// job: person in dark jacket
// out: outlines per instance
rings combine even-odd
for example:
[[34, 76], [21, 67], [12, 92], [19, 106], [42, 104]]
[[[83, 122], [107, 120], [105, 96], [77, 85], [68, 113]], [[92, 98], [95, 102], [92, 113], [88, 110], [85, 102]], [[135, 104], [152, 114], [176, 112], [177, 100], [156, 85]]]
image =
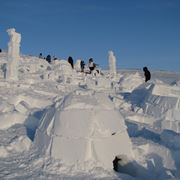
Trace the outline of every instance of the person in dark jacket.
[[81, 60], [80, 64], [81, 68], [81, 72], [85, 72], [84, 71], [85, 64], [83, 60]]
[[91, 73], [95, 68], [95, 63], [93, 62], [93, 58], [90, 58], [89, 60], [88, 67], [89, 65], [90, 75]]
[[48, 63], [51, 63], [51, 56], [49, 55], [47, 55], [46, 60]]
[[68, 61], [71, 65], [72, 69], [74, 69], [74, 66], [73, 59], [70, 55], [68, 58]]
[[145, 82], [146, 82], [151, 79], [151, 74], [147, 67], [144, 67], [143, 69], [145, 78]]
[[41, 59], [43, 59], [43, 56], [41, 52], [39, 55], [40, 60]]

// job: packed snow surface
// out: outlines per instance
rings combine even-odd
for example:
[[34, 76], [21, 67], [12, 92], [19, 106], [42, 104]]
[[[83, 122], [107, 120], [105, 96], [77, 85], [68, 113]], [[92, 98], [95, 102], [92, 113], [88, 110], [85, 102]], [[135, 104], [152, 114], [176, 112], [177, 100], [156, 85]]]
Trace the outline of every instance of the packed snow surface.
[[[141, 70], [120, 70], [116, 72], [116, 76], [112, 77], [109, 71], [102, 70], [100, 74], [94, 72], [91, 74], [86, 74], [79, 71], [79, 59], [73, 70], [67, 60], [55, 60], [50, 64], [43, 59], [31, 56], [21, 55], [18, 70], [18, 80], [12, 80], [4, 79], [4, 68], [7, 61], [7, 53], [3, 51], [0, 55], [0, 165], [0, 179], [108, 179], [121, 179], [125, 180], [134, 179], [180, 179], [180, 73], [175, 73], [158, 71], [152, 72], [152, 79], [144, 84], [144, 78]], [[118, 168], [118, 172], [113, 171], [113, 162], [115, 156], [119, 156]]]

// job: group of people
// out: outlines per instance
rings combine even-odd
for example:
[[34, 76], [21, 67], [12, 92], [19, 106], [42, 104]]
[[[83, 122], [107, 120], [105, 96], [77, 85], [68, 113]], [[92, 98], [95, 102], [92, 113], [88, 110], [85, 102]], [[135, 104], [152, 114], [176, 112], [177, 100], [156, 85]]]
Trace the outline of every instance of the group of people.
[[[88, 62], [89, 73], [91, 74], [94, 69], [95, 71], [95, 69], [97, 65], [96, 63], [95, 65], [93, 58], [90, 58]], [[151, 78], [151, 74], [147, 67], [143, 67], [144, 74], [145, 80], [145, 82], [149, 81]], [[47, 59], [45, 60], [49, 63], [51, 63], [52, 60], [51, 55], [47, 55], [46, 58], [42, 56], [42, 53], [40, 53], [39, 56], [39, 58], [43, 59]], [[68, 58], [68, 62], [71, 66], [73, 70], [74, 68], [74, 62], [72, 57], [70, 55]], [[80, 62], [81, 73], [82, 72], [84, 72], [85, 67], [85, 63], [82, 59]], [[53, 56], [53, 60], [55, 60], [58, 58], [54, 57]], [[0, 51], [1, 53], [1, 48]]]
[[[96, 68], [97, 64], [95, 64], [93, 58], [90, 58], [88, 62], [88, 65], [87, 65], [89, 69], [89, 70], [90, 75], [95, 68]], [[49, 64], [50, 62], [51, 64], [52, 60], [56, 60], [57, 59], [54, 55], [53, 58], [52, 58], [50, 54], [45, 57], [44, 58], [41, 52], [39, 55], [40, 60], [41, 59], [45, 59]], [[70, 56], [69, 56], [67, 62], [68, 60], [68, 62], [71, 66], [73, 70], [74, 68], [74, 61], [72, 57]], [[85, 66], [85, 62], [82, 60], [81, 59], [80, 64], [81, 72], [84, 72]], [[88, 73], [87, 71], [86, 73]]]
[[[97, 64], [95, 64], [93, 58], [90, 58], [88, 63], [89, 73], [91, 74], [94, 69], [95, 69]], [[74, 62], [72, 57], [70, 55], [68, 58], [68, 62], [71, 66], [73, 70], [74, 68]], [[85, 67], [85, 63], [82, 59], [80, 62], [81, 73], [82, 72], [84, 72]]]
[[52, 60], [56, 60], [57, 59], [54, 55], [52, 58], [50, 54], [49, 54], [45, 57], [44, 58], [41, 52], [39, 55], [40, 60], [41, 59], [45, 59], [49, 64], [50, 62], [51, 64]]

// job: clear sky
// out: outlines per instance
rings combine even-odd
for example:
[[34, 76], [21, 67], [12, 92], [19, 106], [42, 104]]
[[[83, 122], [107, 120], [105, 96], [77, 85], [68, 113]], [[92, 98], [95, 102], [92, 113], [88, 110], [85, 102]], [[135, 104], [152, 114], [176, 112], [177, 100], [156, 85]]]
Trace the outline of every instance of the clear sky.
[[70, 55], [75, 60], [79, 58], [87, 62], [90, 57], [93, 57], [94, 61], [101, 65], [101, 67], [107, 67], [108, 51], [112, 49], [117, 59], [118, 68], [141, 68], [147, 65], [149, 69], [160, 70], [180, 71], [180, 0], [0, 0], [0, 48], [7, 49], [8, 36], [6, 32], [7, 29], [13, 27], [22, 35], [21, 51], [23, 54], [38, 55], [41, 51], [45, 57], [48, 54], [54, 55], [60, 58], [67, 59]]

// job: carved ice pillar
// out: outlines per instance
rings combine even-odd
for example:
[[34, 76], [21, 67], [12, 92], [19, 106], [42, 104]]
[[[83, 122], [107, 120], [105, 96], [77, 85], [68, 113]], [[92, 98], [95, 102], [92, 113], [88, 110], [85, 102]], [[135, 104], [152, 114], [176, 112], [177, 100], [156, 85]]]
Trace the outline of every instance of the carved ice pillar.
[[6, 75], [6, 79], [14, 80], [18, 80], [18, 70], [20, 55], [19, 56], [20, 52], [20, 48], [21, 34], [17, 33], [14, 28], [10, 28], [12, 29], [8, 29], [7, 32], [9, 36], [10, 40], [8, 43], [8, 56], [7, 61], [8, 59], [7, 66]]
[[110, 75], [114, 77], [116, 74], [116, 58], [113, 53], [113, 51], [109, 51], [108, 53], [109, 55], [108, 59], [109, 63], [109, 69]]

